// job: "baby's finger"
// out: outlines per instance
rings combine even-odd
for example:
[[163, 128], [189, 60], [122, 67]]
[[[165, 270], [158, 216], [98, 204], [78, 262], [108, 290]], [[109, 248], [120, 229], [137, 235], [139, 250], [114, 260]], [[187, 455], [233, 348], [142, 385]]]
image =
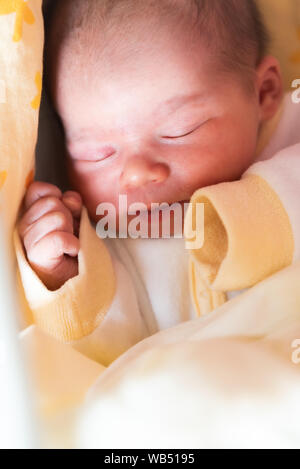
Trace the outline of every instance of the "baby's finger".
[[29, 187], [26, 194], [24, 201], [25, 210], [27, 210], [38, 200], [45, 197], [55, 197], [61, 200], [62, 194], [59, 188], [51, 184], [46, 183], [42, 182], [33, 182]]
[[52, 212], [47, 214], [42, 217], [27, 230], [23, 238], [24, 245], [27, 252], [38, 242], [47, 235], [53, 232], [67, 232], [73, 234], [73, 220], [70, 213], [67, 215], [61, 211], [56, 212]]
[[82, 199], [79, 193], [73, 191], [69, 191], [64, 193], [62, 197], [62, 201], [65, 205], [71, 212], [74, 218], [80, 218], [82, 209]]
[[73, 218], [71, 212], [67, 208], [62, 202], [62, 201], [55, 197], [45, 197], [35, 202], [24, 215], [21, 219], [18, 225], [19, 233], [22, 239], [23, 238], [32, 225], [37, 222], [41, 218], [48, 213], [55, 212], [61, 212], [69, 219], [71, 224]]
[[37, 242], [28, 254], [28, 259], [31, 264], [45, 271], [50, 271], [56, 268], [63, 259], [65, 254], [73, 257], [77, 257], [80, 249], [80, 244], [78, 239], [72, 234], [64, 232], [52, 232]]

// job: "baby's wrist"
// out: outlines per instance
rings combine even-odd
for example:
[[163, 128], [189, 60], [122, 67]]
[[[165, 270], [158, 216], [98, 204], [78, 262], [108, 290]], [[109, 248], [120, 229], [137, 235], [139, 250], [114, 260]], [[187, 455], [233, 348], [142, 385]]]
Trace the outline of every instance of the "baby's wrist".
[[36, 274], [49, 291], [54, 291], [59, 290], [67, 281], [77, 276], [79, 272], [78, 269], [78, 258], [71, 258], [66, 255], [61, 264], [57, 266], [54, 270], [50, 271], [31, 264], [32, 269], [34, 270]]

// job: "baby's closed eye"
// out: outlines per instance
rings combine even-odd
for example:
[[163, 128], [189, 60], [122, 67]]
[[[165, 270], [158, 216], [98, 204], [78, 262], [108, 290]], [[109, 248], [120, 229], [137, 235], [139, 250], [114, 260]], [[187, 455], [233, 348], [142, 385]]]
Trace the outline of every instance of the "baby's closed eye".
[[116, 155], [116, 149], [110, 146], [100, 146], [96, 145], [95, 147], [80, 145], [77, 149], [74, 145], [69, 148], [69, 155], [72, 160], [84, 162], [100, 162], [112, 157]]
[[169, 139], [176, 139], [186, 137], [192, 134], [202, 127], [202, 126], [211, 119], [207, 119], [207, 120], [195, 126], [190, 126], [187, 128], [177, 131], [173, 130], [172, 132], [171, 128], [168, 132], [164, 132], [164, 134], [160, 136], [162, 137], [160, 138]]

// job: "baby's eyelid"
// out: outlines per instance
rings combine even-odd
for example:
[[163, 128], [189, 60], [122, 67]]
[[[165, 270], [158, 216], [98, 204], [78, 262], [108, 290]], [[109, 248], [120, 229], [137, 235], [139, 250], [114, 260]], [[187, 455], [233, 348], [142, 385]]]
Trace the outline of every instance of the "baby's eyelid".
[[116, 159], [118, 155], [117, 152], [112, 152], [111, 154], [103, 156], [97, 156], [97, 153], [94, 158], [86, 158], [85, 160], [86, 162], [95, 163], [100, 163], [111, 162], [111, 161]]
[[100, 150], [95, 150], [91, 151], [91, 150], [86, 151], [82, 150], [79, 154], [74, 153], [70, 157], [76, 160], [88, 162], [98, 162], [107, 160], [117, 156], [117, 149], [113, 148], [109, 148], [109, 150], [106, 150], [104, 146], [104, 149]]
[[209, 119], [206, 119], [208, 120], [202, 122], [191, 130], [184, 132], [179, 135], [172, 135], [174, 136], [168, 135], [161, 135], [161, 138], [168, 139], [177, 139], [185, 137], [190, 135], [196, 131], [206, 123]]
[[190, 131], [186, 133], [174, 136], [162, 136], [162, 138], [167, 139], [173, 139], [182, 138], [192, 134], [193, 133], [200, 127], [198, 126], [197, 128]]
[[[115, 155], [117, 150], [114, 148], [109, 148], [109, 150], [103, 151], [104, 156], [100, 159], [105, 159], [109, 158], [114, 155]], [[101, 150], [100, 149], [99, 154], [101, 154]]]

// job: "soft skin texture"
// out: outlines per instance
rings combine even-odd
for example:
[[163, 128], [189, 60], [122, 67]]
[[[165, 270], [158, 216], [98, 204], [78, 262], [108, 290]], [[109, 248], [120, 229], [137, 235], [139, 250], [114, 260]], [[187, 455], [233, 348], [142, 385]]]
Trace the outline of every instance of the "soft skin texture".
[[[92, 219], [97, 222], [96, 207], [103, 202], [112, 203], [118, 209], [119, 195], [128, 195], [128, 205], [140, 201], [150, 207], [150, 203], [188, 201], [197, 189], [222, 182], [238, 180], [255, 159], [255, 152], [261, 124], [276, 113], [284, 93], [279, 64], [272, 56], [265, 57], [256, 70], [254, 76], [254, 91], [251, 95], [239, 75], [220, 75], [212, 57], [199, 41], [195, 43], [189, 34], [180, 29], [175, 35], [167, 26], [153, 36], [145, 24], [136, 28], [133, 23], [128, 49], [124, 40], [121, 49], [107, 45], [99, 63], [91, 63], [87, 49], [82, 48], [81, 55], [74, 57], [68, 47], [63, 45], [59, 49], [56, 64], [52, 69], [51, 91], [65, 130], [69, 173], [73, 187], [82, 197]], [[64, 275], [55, 271], [48, 260], [39, 261], [36, 255], [32, 263], [32, 251], [38, 241], [48, 253], [47, 242], [53, 243], [57, 226], [48, 214], [47, 220], [32, 213], [41, 211], [41, 205], [30, 207], [34, 223], [23, 218], [21, 235], [34, 231], [29, 245], [25, 247], [29, 261], [42, 280], [54, 290], [77, 273], [65, 264]], [[59, 230], [69, 234], [62, 243], [57, 243], [56, 269], [71, 255], [76, 263], [75, 231], [60, 225]], [[46, 194], [53, 196], [56, 189], [47, 187]], [[55, 207], [55, 212], [62, 211], [67, 219], [64, 207]], [[62, 194], [56, 194], [57, 199], [61, 200]], [[132, 43], [138, 44], [137, 48], [132, 48]]]

